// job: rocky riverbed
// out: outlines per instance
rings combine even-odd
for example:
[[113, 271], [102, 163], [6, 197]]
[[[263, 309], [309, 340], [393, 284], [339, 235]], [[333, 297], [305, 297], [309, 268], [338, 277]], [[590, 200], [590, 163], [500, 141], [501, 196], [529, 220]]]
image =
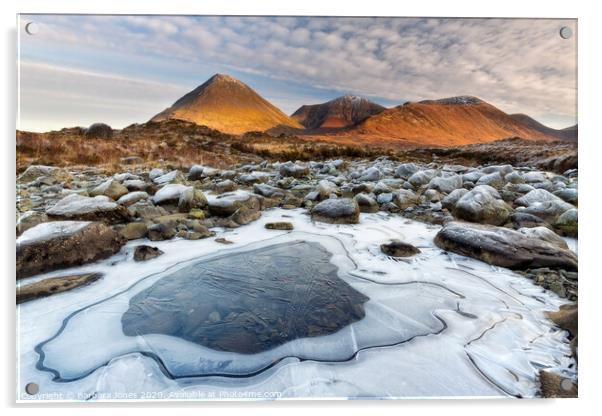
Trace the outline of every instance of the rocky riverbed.
[[225, 170], [196, 164], [185, 169], [153, 168], [138, 164], [111, 176], [96, 168], [81, 169], [31, 166], [17, 177], [17, 289], [20, 331], [20, 381], [39, 383], [46, 392], [82, 392], [83, 398], [109, 398], [118, 393], [162, 392], [271, 391], [285, 397], [338, 397], [498, 396], [528, 397], [549, 394], [539, 388], [549, 373], [576, 384], [577, 313], [554, 312], [577, 301], [578, 170], [555, 173], [508, 165], [469, 167], [459, 165], [402, 163], [383, 157], [373, 160], [341, 160], [247, 164]]

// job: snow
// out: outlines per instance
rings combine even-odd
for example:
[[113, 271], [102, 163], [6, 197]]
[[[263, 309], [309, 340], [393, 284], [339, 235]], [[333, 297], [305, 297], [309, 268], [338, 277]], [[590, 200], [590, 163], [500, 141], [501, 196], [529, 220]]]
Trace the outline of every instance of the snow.
[[159, 204], [165, 201], [176, 200], [180, 198], [181, 193], [192, 187], [181, 184], [168, 184], [163, 187], [156, 192], [152, 199], [155, 204]]
[[25, 231], [16, 241], [17, 246], [23, 244], [28, 244], [36, 242], [41, 242], [51, 240], [59, 237], [73, 235], [92, 223], [88, 221], [55, 221], [53, 222], [48, 222], [39, 224]]
[[[543, 314], [567, 302], [509, 270], [441, 251], [432, 242], [439, 228], [383, 213], [361, 214], [360, 224], [338, 225], [312, 222], [303, 209], [291, 210], [272, 209], [252, 224], [227, 231], [215, 231], [235, 244], [224, 246], [211, 239], [192, 241], [179, 239], [151, 243], [166, 253], [150, 262], [133, 263], [133, 248], [146, 240], [131, 241], [120, 253], [102, 262], [70, 269], [68, 273], [97, 271], [105, 274], [96, 284], [17, 306], [19, 343], [18, 353], [18, 393], [32, 380], [40, 385], [40, 392], [53, 393], [60, 399], [114, 400], [124, 398], [194, 399], [280, 397], [292, 398], [315, 397], [402, 397], [406, 398], [453, 396], [477, 397], [533, 396], [538, 389], [536, 377], [542, 367], [576, 377], [566, 332], [557, 329]], [[331, 335], [296, 340], [264, 352], [246, 355], [212, 350], [178, 338], [162, 335], [124, 336], [120, 320], [132, 297], [167, 274], [196, 261], [296, 240], [317, 242], [333, 254], [331, 260], [339, 269], [339, 276], [354, 288], [368, 296], [365, 318]], [[379, 244], [394, 237], [419, 247], [422, 253], [400, 262], [381, 254]], [[293, 232], [265, 230], [265, 222], [291, 221], [295, 228]], [[61, 375], [65, 382], [53, 382], [53, 372], [36, 369], [39, 357], [35, 347], [46, 354], [42, 364]], [[18, 398], [27, 400], [25, 393]]]

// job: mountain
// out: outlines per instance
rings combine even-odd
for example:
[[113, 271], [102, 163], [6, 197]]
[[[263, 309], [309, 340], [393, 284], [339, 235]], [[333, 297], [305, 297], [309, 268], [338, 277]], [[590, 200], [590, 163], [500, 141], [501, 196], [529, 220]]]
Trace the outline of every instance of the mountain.
[[362, 121], [368, 117], [379, 113], [387, 109], [362, 97], [346, 95], [321, 104], [309, 105], [303, 105], [290, 116], [308, 129], [329, 128], [338, 128], [350, 126]]
[[544, 125], [536, 120], [525, 114], [511, 114], [510, 116], [517, 121], [527, 126], [532, 129], [536, 130], [546, 135], [557, 138], [563, 140], [577, 140], [578, 130], [577, 125], [571, 126], [564, 129], [557, 130]]
[[304, 128], [299, 123], [285, 114], [258, 94], [248, 86], [240, 81], [228, 75], [216, 74], [204, 83], [179, 99], [170, 107], [153, 117], [150, 121], [160, 121], [170, 119], [176, 119], [188, 121], [227, 133], [234, 134], [240, 134], [250, 131], [264, 131], [279, 126], [283, 126], [295, 128]]
[[554, 137], [527, 125], [479, 98], [468, 96], [459, 96], [436, 100], [410, 102], [381, 112], [366, 119], [353, 128], [339, 133], [341, 138], [354, 139], [362, 138], [369, 142], [394, 142], [400, 145], [454, 146], [475, 143], [487, 142], [515, 136], [527, 139], [546, 140], [554, 139]]

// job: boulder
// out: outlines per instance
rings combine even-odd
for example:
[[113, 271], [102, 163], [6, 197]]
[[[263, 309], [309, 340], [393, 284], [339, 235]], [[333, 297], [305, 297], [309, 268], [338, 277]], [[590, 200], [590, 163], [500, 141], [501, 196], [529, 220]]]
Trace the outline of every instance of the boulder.
[[428, 170], [422, 170], [418, 171], [408, 178], [408, 182], [415, 188], [418, 188], [429, 183], [436, 175], [438, 171], [430, 169]]
[[402, 210], [411, 207], [415, 206], [419, 201], [419, 197], [415, 193], [410, 190], [403, 189], [399, 190], [395, 193], [394, 203]]
[[578, 398], [578, 386], [572, 380], [554, 372], [542, 369], [539, 371], [540, 395], [544, 398]]
[[330, 223], [339, 224], [355, 224], [359, 223], [359, 206], [355, 200], [346, 198], [341, 198], [339, 199], [328, 199], [319, 203], [311, 211], [311, 216], [313, 220]]
[[544, 189], [536, 189], [515, 200], [515, 204], [521, 206], [516, 210], [522, 212], [534, 215], [546, 221], [551, 224], [556, 222], [557, 218], [565, 212], [571, 209], [574, 209], [574, 206], [564, 201], [557, 196]]
[[67, 291], [93, 283], [102, 277], [102, 273], [87, 273], [82, 274], [63, 276], [50, 278], [17, 287], [16, 292], [16, 303], [18, 304]]
[[328, 180], [319, 180], [316, 191], [320, 200], [328, 199], [332, 195], [339, 195], [339, 190], [336, 184]]
[[28, 211], [24, 213], [19, 214], [16, 225], [16, 236], [20, 235], [28, 229], [45, 222], [48, 222], [48, 218], [46, 214], [42, 212], [34, 211]]
[[574, 188], [564, 188], [553, 192], [553, 196], [554, 195], [560, 198], [566, 202], [567, 202], [576, 206], [578, 205], [578, 190]]
[[152, 241], [157, 241], [168, 240], [172, 238], [176, 235], [176, 230], [174, 225], [165, 223], [152, 224], [152, 225], [148, 227], [148, 239]]
[[142, 222], [132, 222], [127, 224], [122, 228], [118, 231], [128, 240], [133, 240], [142, 238], [146, 237], [148, 230], [146, 223]]
[[101, 139], [108, 139], [112, 138], [113, 134], [112, 128], [108, 125], [104, 123], [94, 123], [88, 127], [85, 133], [86, 138]]
[[442, 207], [450, 211], [453, 211], [459, 199], [469, 192], [469, 190], [463, 188], [455, 189], [447, 195], [441, 200]]
[[127, 191], [145, 191], [149, 188], [150, 184], [149, 184], [144, 181], [140, 179], [130, 179], [132, 180], [127, 180], [123, 181], [123, 185], [129, 190]]
[[106, 196], [87, 197], [76, 194], [70, 194], [62, 199], [45, 212], [49, 218], [55, 220], [101, 221], [110, 224], [115, 224], [127, 222], [131, 221], [131, 216], [126, 208], [112, 201]]
[[514, 229], [527, 228], [537, 227], [542, 226], [546, 226], [546, 223], [540, 218], [531, 214], [526, 213], [522, 212], [514, 212], [509, 219], [509, 223]]
[[504, 179], [499, 172], [493, 172], [495, 173], [486, 174], [482, 176], [477, 180], [476, 185], [488, 185], [494, 188], [499, 189], [503, 187], [505, 183]]
[[91, 262], [108, 257], [116, 253], [126, 243], [126, 239], [119, 233], [99, 222], [79, 221], [56, 221], [40, 224], [24, 232], [16, 241], [16, 275], [18, 279], [63, 268], [75, 266]]
[[148, 193], [147, 193], [143, 191], [134, 191], [136, 192], [131, 192], [124, 195], [120, 197], [117, 201], [118, 204], [125, 206], [129, 206], [139, 201], [143, 200], [147, 200], [149, 197]]
[[238, 186], [235, 182], [229, 179], [227, 179], [216, 183], [214, 188], [216, 192], [220, 193], [231, 192], [236, 190]]
[[363, 182], [367, 181], [374, 182], [378, 181], [381, 177], [381, 173], [379, 169], [375, 167], [370, 167], [362, 172], [358, 180]]
[[276, 187], [265, 184], [255, 184], [253, 187], [253, 192], [256, 194], [266, 197], [284, 196], [285, 192], [281, 189]]
[[399, 178], [405, 179], [409, 179], [412, 175], [420, 170], [419, 166], [413, 163], [405, 163], [398, 166], [395, 172], [395, 176]]
[[114, 200], [120, 200], [118, 199], [129, 192], [127, 188], [123, 184], [118, 181], [114, 179], [109, 179], [91, 190], [88, 194], [93, 197], [95, 196], [104, 195]]
[[180, 183], [184, 182], [185, 179], [181, 173], [177, 170], [173, 170], [160, 176], [153, 178], [153, 182], [158, 185], [163, 185], [171, 183]]
[[452, 174], [444, 177], [434, 177], [429, 183], [427, 188], [432, 189], [447, 194], [451, 193], [453, 191], [462, 187], [462, 177], [456, 174]]
[[564, 239], [548, 228], [543, 226], [537, 226], [539, 227], [527, 228], [521, 228], [517, 230], [527, 236], [541, 239], [550, 243], [566, 249], [570, 249]]
[[454, 211], [456, 217], [467, 221], [487, 224], [500, 225], [505, 223], [511, 214], [512, 210], [500, 197], [499, 193], [493, 188], [487, 185], [478, 185], [460, 198], [456, 204]]
[[260, 205], [258, 197], [252, 194], [246, 193], [227, 193], [221, 195], [216, 198], [210, 200], [208, 204], [208, 208], [211, 215], [222, 217], [228, 217], [234, 214], [239, 208], [244, 207], [257, 211], [260, 209]]
[[493, 265], [520, 270], [545, 267], [563, 269], [571, 271], [577, 270], [578, 266], [577, 257], [572, 251], [534, 236], [527, 236], [520, 232], [506, 228], [489, 225], [475, 224], [456, 222], [449, 222], [438, 233], [435, 238], [435, 244], [442, 249], [466, 256], [478, 259]]
[[578, 237], [578, 209], [573, 208], [566, 211], [558, 217], [554, 223], [553, 222], [553, 227], [557, 230], [563, 235], [571, 237]]
[[364, 193], [359, 193], [353, 197], [357, 203], [361, 212], [366, 213], [374, 213], [379, 211], [379, 204], [370, 196]]
[[56, 167], [51, 166], [37, 165], [31, 165], [22, 173], [18, 176], [17, 181], [19, 183], [27, 183], [32, 182], [39, 178], [46, 177], [52, 178], [54, 182], [58, 183], [62, 183], [67, 182], [71, 180], [71, 175], [64, 169]]
[[408, 243], [403, 242], [396, 239], [391, 241], [380, 246], [382, 252], [387, 255], [393, 257], [407, 257], [415, 255], [421, 252], [419, 249]]
[[249, 207], [242, 206], [235, 211], [230, 217], [230, 219], [239, 225], [245, 225], [251, 222], [255, 221], [261, 217], [261, 211], [257, 209], [247, 208]]
[[308, 166], [297, 164], [289, 161], [289, 162], [284, 163], [279, 166], [279, 172], [281, 176], [286, 177], [302, 178], [307, 176], [311, 172]]
[[165, 253], [158, 248], [152, 246], [144, 245], [140, 245], [135, 247], [134, 255], [133, 258], [135, 262], [145, 261], [153, 259]]

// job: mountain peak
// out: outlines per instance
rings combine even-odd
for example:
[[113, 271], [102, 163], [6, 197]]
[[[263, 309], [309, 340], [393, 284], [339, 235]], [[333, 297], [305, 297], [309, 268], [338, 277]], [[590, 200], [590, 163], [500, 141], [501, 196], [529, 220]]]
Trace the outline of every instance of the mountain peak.
[[176, 119], [183, 120], [206, 126], [229, 134], [242, 134], [249, 131], [265, 131], [276, 127], [285, 126], [295, 128], [303, 128], [300, 124], [283, 113], [244, 83], [228, 75], [219, 73], [214, 75], [205, 82], [179, 99], [170, 107], [153, 117], [151, 121], [159, 121], [169, 119]]
[[385, 107], [376, 104], [365, 98], [352, 95], [346, 95], [336, 98], [324, 103], [311, 105], [303, 105], [298, 110], [293, 113], [292, 117], [308, 128], [312, 129], [323, 128], [338, 128], [345, 127], [356, 124], [361, 121], [370, 116], [385, 110]]
[[463, 95], [459, 96], [455, 96], [436, 100], [428, 100], [420, 101], [419, 104], [429, 104], [450, 105], [473, 105], [484, 104], [485, 102], [477, 97], [472, 96], [468, 95]]

